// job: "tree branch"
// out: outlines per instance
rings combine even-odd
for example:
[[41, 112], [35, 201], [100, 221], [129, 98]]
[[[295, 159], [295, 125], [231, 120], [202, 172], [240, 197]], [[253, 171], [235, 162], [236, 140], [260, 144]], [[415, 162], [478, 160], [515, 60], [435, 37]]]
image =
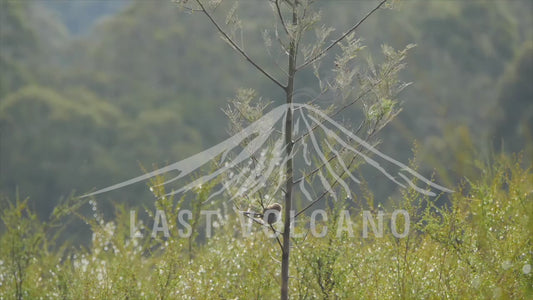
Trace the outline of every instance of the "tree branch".
[[[329, 117], [331, 118], [337, 115], [343, 111], [357, 102], [373, 90], [377, 85], [381, 83], [382, 79], [379, 79], [366, 90], [355, 99], [352, 102], [348, 103], [342, 107], [334, 113], [328, 116]], [[313, 128], [300, 136], [294, 140], [294, 143], [296, 143], [307, 136], [319, 126], [321, 124], [316, 124]]]
[[357, 23], [337, 39], [334, 41], [327, 47], [321, 51], [316, 55], [310, 59], [305, 62], [301, 65], [297, 67], [297, 71], [305, 67], [319, 59], [324, 55], [332, 48], [345, 38], [347, 36], [359, 27], [365, 20], [382, 6], [387, 0], [382, 0], [377, 6], [366, 15]]
[[[294, 219], [295, 219], [300, 215], [306, 211], [308, 209], [314, 205], [319, 201], [327, 194], [330, 192], [326, 189], [318, 198], [314, 200], [308, 205], [300, 211], [299, 212], [295, 214]], [[350, 162], [347, 167], [349, 169], [355, 160], [359, 155], [360, 154], [354, 154], [354, 155], [350, 161]], [[331, 186], [331, 188], [335, 187], [335, 186], [338, 182], [338, 180], [335, 180]], [[344, 176], [344, 175], [346, 172], [347, 171], [343, 171], [340, 175], [340, 177]], [[372, 136], [370, 135], [366, 138], [368, 139]]]
[[274, 0], [275, 5], [277, 10], [278, 16], [284, 29], [285, 33], [289, 36], [290, 36], [289, 32], [283, 17], [281, 11], [279, 4], [279, 0]]
[[236, 44], [220, 26], [216, 21], [206, 9], [200, 0], [196, 0], [202, 11], [216, 28], [219, 32], [230, 44], [234, 49], [238, 52], [251, 64], [273, 82], [284, 90], [287, 88], [282, 84], [265, 70], [260, 66], [252, 59], [250, 57], [243, 49]]
[[280, 246], [280, 250], [283, 252], [284, 251], [283, 246], [279, 238], [279, 236], [278, 231], [274, 228], [272, 224], [269, 224], [271, 229], [274, 233], [274, 234], [279, 246]]
[[[285, 90], [287, 107], [287, 112], [285, 118], [285, 142], [288, 159], [285, 166], [286, 183], [285, 206], [285, 214], [283, 236], [282, 262], [281, 269], [281, 300], [289, 300], [289, 268], [290, 252], [291, 226], [292, 218], [291, 214], [293, 185], [293, 165], [292, 152], [294, 144], [292, 139], [293, 131], [293, 112], [292, 105], [293, 101], [294, 83], [296, 68], [298, 41], [294, 36], [289, 36], [290, 43], [289, 44], [288, 71], [288, 77], [287, 86]], [[295, 28], [299, 21], [295, 7], [292, 7], [292, 24]]]
[[[337, 152], [339, 154], [335, 154], [335, 153], [325, 162], [324, 162], [319, 166], [314, 169], [308, 173], [303, 175], [298, 179], [294, 181], [294, 184], [297, 184], [304, 180], [308, 178], [319, 171], [328, 163], [332, 161], [338, 157], [344, 150], [344, 149]], [[356, 131], [355, 134], [357, 135], [362, 127], [364, 123], [362, 121], [359, 127]], [[328, 156], [331, 152], [332, 154], [332, 151], [328, 153]]]

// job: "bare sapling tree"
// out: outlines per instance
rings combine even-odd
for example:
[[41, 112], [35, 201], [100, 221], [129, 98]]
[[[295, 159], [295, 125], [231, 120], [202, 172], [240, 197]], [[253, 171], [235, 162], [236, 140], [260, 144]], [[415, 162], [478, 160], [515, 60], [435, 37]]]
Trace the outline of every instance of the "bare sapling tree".
[[[271, 0], [259, 1], [255, 4], [269, 6], [276, 21], [272, 27], [262, 32], [266, 54], [273, 61], [264, 66], [246, 50], [243, 36], [247, 26], [238, 16], [238, 1], [231, 4], [220, 0], [174, 0], [187, 12], [203, 14], [228, 44], [250, 64], [283, 92], [285, 96], [285, 104], [267, 113], [263, 113], [271, 103], [258, 97], [255, 91], [246, 89], [240, 90], [225, 111], [232, 125], [231, 132], [235, 136], [243, 132], [247, 133], [242, 139], [238, 139], [242, 152], [235, 157], [238, 162], [230, 166], [237, 172], [230, 172], [225, 179], [224, 190], [229, 193], [236, 207], [253, 207], [260, 210], [273, 203], [275, 199], [283, 199], [283, 224], [262, 223], [276, 235], [281, 252], [281, 299], [289, 299], [291, 232], [295, 220], [324, 198], [352, 198], [348, 182], [360, 183], [351, 173], [363, 162], [370, 162], [371, 148], [378, 143], [374, 136], [400, 112], [398, 93], [409, 84], [398, 81], [398, 72], [403, 68], [405, 55], [411, 44], [399, 51], [383, 45], [383, 58], [380, 64], [374, 64], [370, 56], [363, 63], [359, 62], [360, 52], [365, 48], [355, 32], [367, 19], [386, 4], [387, 0], [380, 0], [359, 19], [353, 21], [353, 25], [343, 31], [338, 31], [321, 23], [321, 13], [319, 5], [312, 0]], [[355, 105], [360, 108], [361, 122], [349, 131], [331, 119]], [[297, 75], [305, 72], [316, 77], [316, 92], [310, 93], [308, 85], [296, 88]], [[294, 211], [294, 201], [296, 194], [307, 200], [298, 212]], [[241, 153], [247, 153], [250, 161], [246, 164], [241, 164]], [[386, 177], [400, 185], [405, 186], [390, 175]], [[306, 103], [302, 103], [299, 96], [306, 96]], [[227, 153], [223, 152], [221, 162]], [[321, 186], [320, 192], [314, 189]]]

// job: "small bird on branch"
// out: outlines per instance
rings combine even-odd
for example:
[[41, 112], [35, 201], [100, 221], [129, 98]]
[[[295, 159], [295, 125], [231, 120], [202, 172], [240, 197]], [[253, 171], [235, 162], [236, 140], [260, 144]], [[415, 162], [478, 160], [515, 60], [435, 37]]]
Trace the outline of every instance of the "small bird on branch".
[[270, 205], [266, 207], [265, 207], [262, 213], [248, 212], [243, 212], [243, 214], [249, 217], [254, 218], [259, 218], [266, 224], [271, 225], [281, 220], [281, 214], [282, 206], [278, 203], [274, 203]]

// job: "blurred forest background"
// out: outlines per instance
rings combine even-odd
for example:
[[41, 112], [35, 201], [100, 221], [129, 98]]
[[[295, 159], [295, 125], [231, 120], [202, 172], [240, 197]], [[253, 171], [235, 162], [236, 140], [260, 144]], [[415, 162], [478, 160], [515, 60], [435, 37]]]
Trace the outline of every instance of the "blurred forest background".
[[[2, 1], [0, 13], [0, 193], [12, 199], [18, 192], [21, 198], [29, 197], [31, 206], [42, 217], [48, 216], [58, 201], [75, 191], [77, 195], [137, 176], [147, 169], [158, 167], [186, 158], [227, 138], [228, 121], [221, 110], [234, 95], [237, 88], [254, 88], [266, 99], [272, 99], [276, 105], [282, 103], [281, 93], [230, 49], [204, 17], [180, 11], [171, 1], [44, 1]], [[473, 158], [489, 158], [491, 152], [523, 153], [528, 164], [533, 156], [533, 25], [531, 1], [399, 1], [394, 10], [382, 9], [365, 23], [357, 33], [368, 46], [366, 56], [378, 51], [383, 43], [401, 49], [411, 42], [418, 45], [408, 53], [408, 65], [401, 80], [414, 83], [401, 94], [404, 109], [395, 121], [380, 134], [381, 143], [379, 149], [397, 159], [407, 161], [413, 157], [413, 145], [417, 145], [416, 159], [423, 174], [430, 176], [435, 172], [441, 184], [454, 185], [463, 178], [479, 176], [473, 165]], [[247, 51], [265, 66], [271, 60], [265, 53], [261, 33], [273, 20], [266, 1], [242, 1], [241, 8]], [[375, 5], [375, 1], [323, 1], [324, 20], [340, 30], [346, 28]], [[128, 202], [132, 206], [154, 200], [144, 184], [139, 184], [100, 197]], [[300, 102], [308, 100], [317, 83], [311, 74], [297, 83], [297, 89], [306, 92]], [[357, 107], [344, 115], [347, 123], [356, 123]], [[369, 178], [371, 188], [380, 182]]]
[[[145, 171], [178, 161], [227, 139], [229, 123], [222, 111], [239, 88], [253, 88], [274, 107], [284, 102], [280, 91], [232, 51], [203, 15], [183, 12], [168, 0], [0, 0], [0, 299], [273, 299], [279, 295], [280, 252], [274, 239], [266, 239], [257, 225], [249, 238], [238, 238], [241, 227], [236, 216], [217, 223], [213, 238], [204, 240], [201, 209], [214, 208], [205, 200], [213, 186], [204, 185], [196, 195], [198, 201], [160, 197], [166, 191], [160, 186], [151, 194], [146, 184], [133, 185], [83, 201], [73, 197], [138, 176]], [[394, 9], [379, 9], [356, 32], [367, 46], [360, 58], [364, 68], [365, 58], [382, 61], [380, 46], [387, 44], [399, 50], [414, 42], [400, 80], [414, 83], [401, 93], [403, 112], [379, 134], [379, 150], [404, 163], [410, 162], [420, 173], [457, 192], [438, 198], [423, 197], [413, 190], [400, 189], [380, 176], [364, 177], [369, 185], [356, 192], [358, 202], [339, 201], [327, 207], [328, 219], [319, 220], [318, 228], [332, 228], [324, 238], [309, 236], [304, 217], [293, 229], [302, 236], [292, 238], [290, 295], [295, 299], [460, 299], [467, 295], [484, 299], [532, 299], [533, 291], [531, 267], [533, 259], [533, 167], [533, 2], [529, 0], [496, 1], [396, 0]], [[274, 21], [267, 0], [242, 0], [240, 10], [246, 51], [272, 73], [279, 72], [265, 48], [262, 33]], [[406, 238], [395, 238], [386, 224], [384, 237], [361, 238], [363, 223], [359, 209], [390, 212], [397, 207], [408, 211], [412, 228]], [[319, 2], [325, 22], [342, 32], [374, 7], [377, 1], [333, 0]], [[146, 220], [155, 207], [166, 211], [172, 237], [131, 236], [130, 209], [136, 209], [139, 220]], [[296, 82], [296, 102], [306, 102], [316, 94], [318, 84], [308, 69]], [[177, 239], [177, 211], [192, 206], [192, 236]], [[336, 233], [341, 211], [349, 208], [354, 220], [355, 237]], [[360, 121], [362, 107], [354, 107], [335, 117], [349, 128]], [[321, 64], [326, 71], [334, 68], [333, 54]], [[338, 100], [327, 95], [318, 102], [323, 107]], [[152, 187], [163, 178], [155, 178]]]

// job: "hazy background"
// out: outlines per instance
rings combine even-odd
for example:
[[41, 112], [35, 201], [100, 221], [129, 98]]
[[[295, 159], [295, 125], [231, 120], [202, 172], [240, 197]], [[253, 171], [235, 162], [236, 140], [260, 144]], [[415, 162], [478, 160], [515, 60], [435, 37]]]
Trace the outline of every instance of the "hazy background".
[[[143, 173], [142, 167], [150, 169], [183, 159], [228, 138], [228, 121], [221, 110], [239, 87], [256, 89], [264, 98], [282, 104], [281, 91], [259, 74], [223, 42], [204, 15], [183, 13], [170, 1], [77, 0], [65, 1], [42, 0], [24, 1], [0, 1], [0, 193], [11, 198], [18, 192], [21, 198], [30, 197], [32, 205], [45, 218], [59, 200], [73, 192], [80, 194], [125, 180]], [[408, 65], [401, 80], [414, 83], [401, 94], [404, 110], [379, 136], [381, 140], [380, 150], [404, 162], [413, 157], [413, 145], [417, 145], [417, 161], [423, 174], [430, 176], [434, 173], [443, 184], [458, 183], [462, 178], [477, 176], [472, 165], [472, 157], [490, 157], [490, 152], [521, 152], [531, 163], [533, 126], [533, 3], [529, 1], [424, 1], [401, 0], [395, 10], [381, 9], [357, 33], [368, 47], [361, 59], [362, 64], [369, 55], [380, 61], [380, 45], [387, 44], [400, 49], [413, 42], [418, 45], [408, 54]], [[273, 18], [266, 1], [247, 0], [241, 2], [247, 52], [275, 73], [270, 58], [265, 52], [260, 32], [269, 26]], [[324, 1], [323, 21], [336, 27], [335, 37], [376, 5], [376, 1]], [[153, 198], [142, 183], [98, 198], [127, 201], [132, 205], [151, 202]], [[296, 83], [297, 89], [318, 90], [316, 80], [305, 72], [303, 78]], [[346, 124], [357, 124], [357, 107], [343, 117]], [[331, 59], [324, 62], [325, 69], [332, 68]], [[379, 177], [370, 184], [379, 186]]]

